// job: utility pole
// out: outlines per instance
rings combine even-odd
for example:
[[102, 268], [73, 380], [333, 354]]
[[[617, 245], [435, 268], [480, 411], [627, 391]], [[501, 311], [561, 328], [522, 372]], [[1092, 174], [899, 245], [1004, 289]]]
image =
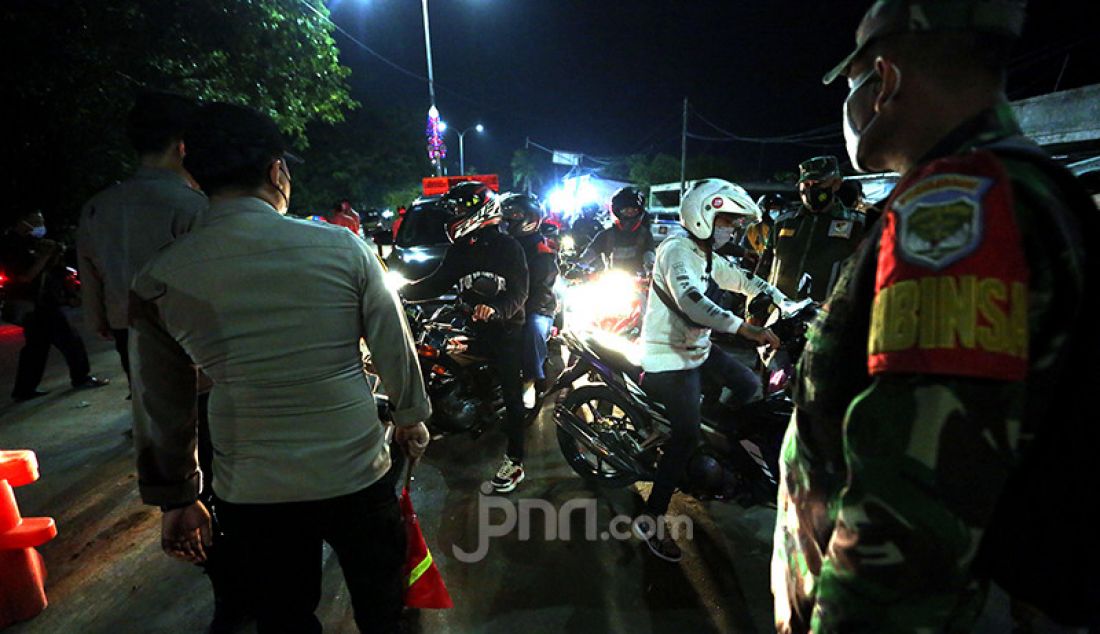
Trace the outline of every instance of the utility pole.
[[682, 131], [681, 140], [681, 178], [680, 199], [682, 200], [686, 186], [686, 167], [687, 145], [687, 135], [689, 107], [688, 98], [685, 97], [683, 103]]

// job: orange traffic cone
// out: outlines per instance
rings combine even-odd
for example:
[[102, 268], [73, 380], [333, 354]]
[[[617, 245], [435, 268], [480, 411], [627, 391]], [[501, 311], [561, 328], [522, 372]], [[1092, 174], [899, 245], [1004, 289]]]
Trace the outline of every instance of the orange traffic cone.
[[43, 560], [35, 548], [56, 536], [57, 530], [53, 518], [21, 518], [12, 489], [35, 481], [39, 478], [35, 454], [30, 450], [8, 451], [0, 450], [0, 629], [17, 622], [29, 619], [43, 611], [48, 604], [44, 588], [46, 572]]
[[400, 500], [401, 513], [404, 519], [408, 545], [406, 566], [407, 582], [405, 605], [411, 608], [448, 609], [453, 607], [453, 603], [425, 541], [410, 496], [409, 489], [412, 471], [416, 461], [411, 459], [407, 468], [405, 483]]

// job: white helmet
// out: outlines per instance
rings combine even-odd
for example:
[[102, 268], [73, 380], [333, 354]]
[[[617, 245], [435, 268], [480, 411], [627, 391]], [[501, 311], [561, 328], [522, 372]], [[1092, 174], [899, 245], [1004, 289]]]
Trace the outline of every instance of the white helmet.
[[745, 224], [752, 224], [760, 221], [762, 215], [760, 209], [745, 190], [738, 185], [721, 179], [706, 179], [695, 183], [684, 196], [680, 208], [680, 220], [685, 229], [699, 240], [709, 240], [713, 234], [715, 216], [719, 214], [727, 214], [744, 217]]

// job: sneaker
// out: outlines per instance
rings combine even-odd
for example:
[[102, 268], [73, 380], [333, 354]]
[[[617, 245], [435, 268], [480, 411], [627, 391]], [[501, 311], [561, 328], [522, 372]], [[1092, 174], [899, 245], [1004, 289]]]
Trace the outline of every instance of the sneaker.
[[110, 384], [110, 379], [101, 379], [94, 376], [88, 376], [86, 379], [73, 383], [73, 389], [90, 389], [104, 387]]
[[505, 457], [504, 461], [491, 481], [491, 485], [496, 493], [506, 493], [515, 490], [517, 486], [525, 477], [524, 470], [522, 464]]
[[[657, 521], [652, 515], [641, 515], [632, 523], [632, 530], [636, 536], [646, 544], [652, 554], [661, 559], [672, 563], [679, 562], [682, 558], [682, 551], [673, 538], [664, 530], [657, 530]], [[663, 527], [664, 521], [662, 517], [659, 522]]]

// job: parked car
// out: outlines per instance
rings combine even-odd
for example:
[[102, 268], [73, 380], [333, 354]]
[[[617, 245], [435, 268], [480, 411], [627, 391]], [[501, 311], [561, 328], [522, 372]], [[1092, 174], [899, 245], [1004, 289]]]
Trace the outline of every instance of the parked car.
[[420, 197], [411, 204], [401, 220], [393, 249], [386, 260], [387, 267], [411, 280], [423, 278], [435, 270], [451, 245], [445, 233], [446, 212], [439, 205], [440, 195]]

